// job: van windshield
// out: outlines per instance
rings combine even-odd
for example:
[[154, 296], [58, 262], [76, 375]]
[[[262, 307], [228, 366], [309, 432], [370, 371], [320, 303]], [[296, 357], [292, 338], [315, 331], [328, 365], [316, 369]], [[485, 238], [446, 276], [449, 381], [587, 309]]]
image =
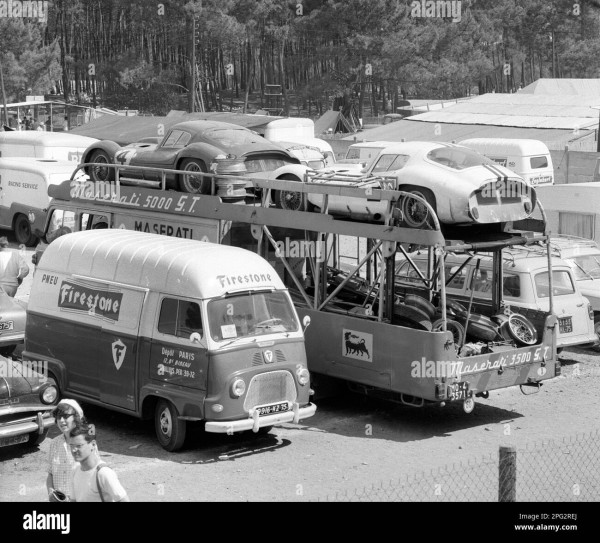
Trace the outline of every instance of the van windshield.
[[241, 337], [258, 336], [281, 332], [296, 332], [300, 327], [288, 297], [282, 292], [266, 292], [246, 293], [210, 301], [208, 307], [209, 332], [213, 340], [222, 341]]
[[590, 255], [580, 256], [573, 258], [565, 259], [573, 271], [575, 275], [576, 280], [593, 279], [600, 279], [600, 254], [596, 255]]

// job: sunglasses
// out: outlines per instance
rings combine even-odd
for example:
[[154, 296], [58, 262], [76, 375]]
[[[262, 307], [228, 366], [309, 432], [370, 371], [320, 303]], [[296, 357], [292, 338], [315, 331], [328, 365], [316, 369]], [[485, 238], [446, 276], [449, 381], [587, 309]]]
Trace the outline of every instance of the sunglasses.
[[72, 416], [75, 416], [75, 413], [71, 411], [64, 411], [58, 410], [60, 411], [56, 411], [55, 416], [56, 419], [63, 418], [68, 418]]

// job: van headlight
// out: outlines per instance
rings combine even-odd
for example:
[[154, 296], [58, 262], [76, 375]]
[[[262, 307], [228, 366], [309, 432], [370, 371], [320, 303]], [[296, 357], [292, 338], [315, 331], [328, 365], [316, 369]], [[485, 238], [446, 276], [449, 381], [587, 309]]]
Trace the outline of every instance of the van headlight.
[[231, 392], [234, 397], [239, 397], [243, 395], [245, 393], [246, 389], [246, 385], [244, 380], [240, 378], [237, 378], [233, 383], [231, 387]]
[[309, 383], [310, 375], [310, 374], [307, 368], [298, 368], [296, 371], [297, 379], [300, 385], [304, 386]]

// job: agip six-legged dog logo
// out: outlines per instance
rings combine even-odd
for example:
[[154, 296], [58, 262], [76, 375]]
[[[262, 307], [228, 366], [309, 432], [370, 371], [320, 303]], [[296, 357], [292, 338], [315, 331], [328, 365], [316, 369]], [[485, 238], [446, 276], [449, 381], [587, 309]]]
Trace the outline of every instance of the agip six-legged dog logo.
[[372, 362], [373, 340], [372, 334], [352, 330], [344, 329], [342, 337], [342, 355], [347, 357], [369, 362]]

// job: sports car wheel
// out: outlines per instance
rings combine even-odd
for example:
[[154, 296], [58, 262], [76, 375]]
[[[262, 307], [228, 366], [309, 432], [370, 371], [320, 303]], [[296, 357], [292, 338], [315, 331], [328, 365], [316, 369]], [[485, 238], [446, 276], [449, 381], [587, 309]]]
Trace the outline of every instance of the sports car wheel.
[[[409, 196], [405, 196], [400, 201], [400, 205], [403, 218], [403, 223], [410, 228], [422, 228], [426, 226], [433, 226], [433, 221], [429, 209], [425, 206], [423, 202]], [[429, 205], [435, 210], [435, 200], [432, 194], [425, 189], [404, 189], [409, 192], [426, 200]]]
[[436, 313], [436, 309], [434, 305], [425, 298], [421, 296], [412, 294], [407, 294], [404, 298], [404, 304], [411, 306], [416, 307], [424, 311], [433, 319]]
[[509, 318], [508, 322], [504, 325], [510, 336], [518, 343], [522, 345], [533, 345], [537, 343], [537, 332], [534, 326], [527, 318], [522, 315], [514, 313]]
[[[303, 210], [305, 197], [302, 192], [284, 191], [273, 191], [273, 200], [277, 208], [294, 211]], [[301, 182], [297, 177], [288, 175], [278, 179]]]
[[196, 159], [186, 158], [181, 163], [178, 169], [191, 173], [189, 174], [184, 174], [179, 176], [179, 187], [182, 192], [192, 193], [209, 194], [211, 189], [211, 178], [196, 174], [198, 173], [206, 173], [207, 171], [205, 164], [201, 161]]
[[102, 150], [97, 150], [92, 153], [89, 162], [95, 164], [89, 168], [88, 173], [92, 181], [113, 181], [115, 178], [115, 170], [107, 166], [113, 163], [106, 152]]

